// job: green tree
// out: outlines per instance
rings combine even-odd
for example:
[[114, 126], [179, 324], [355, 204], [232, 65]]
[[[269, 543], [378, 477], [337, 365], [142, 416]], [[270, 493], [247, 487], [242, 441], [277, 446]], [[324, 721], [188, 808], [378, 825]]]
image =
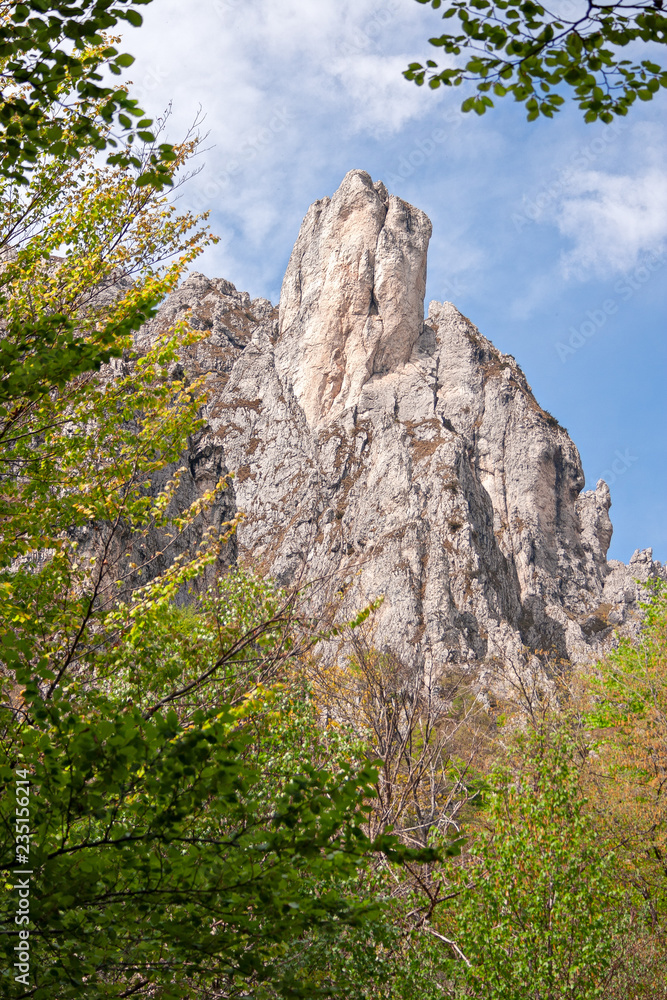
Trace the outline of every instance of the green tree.
[[[139, 26], [141, 18], [135, 7], [150, 0], [85, 0], [79, 3], [50, 3], [45, 0], [24, 3], [0, 2], [0, 203], [3, 212], [0, 227], [0, 305], [6, 318], [0, 342], [0, 406], [31, 396], [32, 400], [121, 354], [128, 335], [148, 319], [162, 293], [156, 286], [151, 299], [145, 283], [141, 300], [103, 326], [96, 337], [78, 337], [71, 315], [51, 308], [44, 314], [7, 315], [2, 291], [12, 280], [12, 259], [16, 267], [16, 252], [59, 210], [58, 199], [65, 187], [57, 182], [61, 172], [71, 180], [78, 170], [89, 171], [92, 157], [104, 149], [116, 150], [108, 155], [109, 167], [124, 168], [134, 188], [160, 189], [171, 184], [180, 153], [169, 143], [159, 142], [160, 127], [155, 131], [124, 87], [104, 85], [103, 73], [120, 74], [133, 58], [119, 52], [102, 32], [122, 21]], [[131, 219], [143, 197], [138, 189], [131, 207]]]
[[[477, 92], [463, 101], [462, 110], [482, 114], [494, 104], [492, 95], [500, 97], [510, 94], [526, 107], [528, 120], [552, 116], [565, 103], [563, 92], [570, 87], [586, 121], [611, 122], [614, 116], [624, 116], [636, 99], [649, 102], [661, 87], [667, 86], [667, 72], [657, 60], [657, 46], [667, 43], [667, 17], [662, 9], [662, 0], [648, 0], [644, 2], [586, 3], [564, 0], [551, 9], [530, 0], [416, 0], [443, 11], [442, 18], [455, 18], [458, 26], [430, 39], [430, 43], [451, 58], [442, 70], [434, 59], [411, 63], [403, 75], [419, 85], [427, 84], [433, 89], [473, 82]], [[633, 57], [639, 42], [648, 45], [647, 59], [622, 58], [628, 45]], [[464, 62], [455, 64], [463, 52]]]
[[497, 773], [491, 778], [487, 812], [487, 827], [478, 837], [469, 860], [456, 874], [459, 889], [449, 909], [442, 911], [430, 930], [444, 939], [455, 957], [455, 966], [466, 989], [461, 995], [482, 996], [489, 1000], [579, 1000], [604, 996], [619, 973], [628, 894], [618, 880], [614, 856], [605, 840], [599, 840], [580, 789], [580, 770], [575, 747], [566, 736], [528, 737], [519, 769]]
[[[154, 712], [149, 719], [139, 709], [101, 695], [73, 698], [70, 685], [46, 701], [26, 682], [22, 725], [5, 726], [2, 743], [2, 867], [20, 872], [9, 877], [2, 904], [3, 996], [47, 998], [135, 996], [188, 997], [211, 988], [224, 997], [236, 982], [270, 981], [280, 996], [346, 995], [344, 983], [309, 984], [303, 975], [293, 977], [282, 959], [287, 948], [315, 926], [325, 938], [377, 918], [378, 906], [344, 889], [370, 850], [397, 848], [388, 837], [371, 844], [362, 831], [365, 799], [375, 778], [373, 770], [324, 772], [304, 763], [281, 790], [267, 797], [264, 778], [247, 754], [249, 733], [243, 726], [243, 712], [217, 705], [215, 711], [195, 712], [184, 725], [175, 710]], [[30, 871], [30, 975], [17, 982], [13, 959], [18, 939], [16, 889], [23, 871]], [[30, 779], [30, 853], [17, 853], [14, 786], [18, 775]]]
[[[61, 161], [76, 160], [86, 148], [119, 150], [109, 155], [109, 164], [142, 167], [137, 183], [161, 186], [172, 183], [168, 164], [175, 157], [171, 145], [163, 144], [153, 150], [147, 163], [132, 150], [134, 140], [153, 142], [152, 123], [124, 87], [104, 84], [104, 69], [117, 76], [134, 61], [131, 55], [119, 52], [104, 33], [121, 23], [139, 27], [143, 20], [137, 9], [152, 0], [5, 0], [0, 5], [0, 176], [25, 185], [29, 175], [45, 153]], [[114, 137], [114, 132], [124, 135], [123, 143]]]
[[[667, 777], [667, 588], [664, 580], [657, 578], [649, 582], [647, 598], [642, 604], [644, 619], [641, 633], [635, 640], [623, 639], [582, 681], [585, 692], [583, 716], [596, 752], [589, 769], [590, 799], [606, 837], [617, 844], [617, 853], [626, 879], [644, 899], [650, 915], [649, 927], [654, 936], [663, 940], [667, 901], [667, 812], [664, 799], [664, 790]], [[654, 943], [651, 950], [664, 963], [664, 946]]]
[[[185, 326], [116, 371], [95, 372], [110, 356], [132, 351], [132, 332], [176, 282], [184, 269], [210, 237], [193, 216], [178, 217], [165, 196], [152, 187], [136, 187], [132, 169], [97, 166], [92, 149], [66, 170], [49, 156], [37, 165], [28, 187], [7, 189], [2, 204], [4, 225], [14, 233], [0, 273], [3, 326], [0, 353], [4, 368], [0, 382], [0, 438], [3, 447], [0, 465], [0, 566], [5, 664], [47, 664], [56, 678], [96, 642], [101, 620], [119, 592], [118, 581], [140, 572], [127, 555], [127, 536], [161, 526], [177, 535], [187, 529], [189, 514], [166, 509], [177, 491], [179, 459], [188, 435], [196, 431], [201, 387], [169, 378], [167, 370], [190, 335]], [[174, 587], [199, 570], [197, 558], [190, 568], [178, 561], [170, 571]], [[146, 490], [148, 477], [176, 462], [162, 489]], [[194, 141], [180, 149], [174, 172], [196, 145]]]

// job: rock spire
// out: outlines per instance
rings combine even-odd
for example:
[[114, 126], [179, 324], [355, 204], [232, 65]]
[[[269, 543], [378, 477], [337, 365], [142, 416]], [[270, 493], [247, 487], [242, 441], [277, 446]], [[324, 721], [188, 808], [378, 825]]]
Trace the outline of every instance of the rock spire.
[[649, 550], [635, 554], [629, 567], [606, 559], [611, 533], [609, 490], [603, 481], [586, 493], [579, 453], [564, 428], [540, 407], [514, 357], [501, 354], [452, 303], [432, 303], [425, 321], [423, 305], [430, 223], [424, 213], [392, 195], [361, 170], [350, 171], [332, 197], [316, 202], [306, 214], [283, 282], [279, 312], [264, 299], [252, 300], [227, 282], [191, 274], [141, 334], [140, 344], [189, 309], [192, 324], [210, 333], [182, 362], [194, 374], [209, 372], [208, 427], [194, 445], [190, 463], [206, 483], [222, 469], [234, 470], [233, 506], [245, 512], [233, 558], [254, 563], [286, 584], [305, 579], [327, 579], [345, 591], [344, 607], [351, 611], [383, 595], [384, 601], [374, 617], [375, 644], [392, 649], [420, 670], [439, 671], [454, 663], [483, 676], [492, 667], [546, 651], [559, 658], [579, 661], [596, 655], [617, 627], [636, 628], [640, 580], [662, 572]]

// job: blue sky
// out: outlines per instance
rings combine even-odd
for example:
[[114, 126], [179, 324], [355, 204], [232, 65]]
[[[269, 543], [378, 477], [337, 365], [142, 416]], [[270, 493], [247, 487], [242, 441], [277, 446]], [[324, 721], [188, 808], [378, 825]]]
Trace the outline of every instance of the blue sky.
[[506, 99], [482, 118], [458, 112], [464, 89], [433, 92], [406, 82], [400, 73], [410, 61], [433, 55], [426, 38], [441, 31], [438, 13], [411, 0], [155, 0], [145, 11], [144, 27], [126, 32], [125, 47], [138, 58], [128, 74], [145, 109], [157, 115], [172, 101], [171, 139], [183, 135], [201, 104], [208, 134], [201, 172], [179, 191], [182, 207], [211, 211], [211, 224], [222, 240], [201, 258], [196, 268], [277, 303], [284, 270], [302, 219], [313, 200], [333, 193], [348, 169], [363, 168], [394, 192], [427, 212], [433, 223], [426, 300], [452, 300], [502, 351], [513, 354], [525, 372], [539, 402], [567, 428], [581, 453], [588, 489], [604, 477], [611, 487], [614, 531], [609, 557], [627, 561], [636, 548], [653, 547], [656, 558], [667, 560], [667, 490], [665, 429], [667, 238], [667, 97], [638, 105], [618, 126], [585, 125], [574, 105], [550, 121], [527, 123], [522, 107]]

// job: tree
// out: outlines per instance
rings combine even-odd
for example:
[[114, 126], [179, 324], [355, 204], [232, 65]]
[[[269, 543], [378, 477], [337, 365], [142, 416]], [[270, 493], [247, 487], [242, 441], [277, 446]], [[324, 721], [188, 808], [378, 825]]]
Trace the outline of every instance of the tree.
[[[136, 155], [131, 146], [136, 139], [153, 143], [152, 123], [129, 95], [125, 87], [104, 85], [103, 69], [117, 76], [133, 63], [133, 56], [119, 52], [104, 33], [121, 21], [134, 26], [142, 25], [142, 17], [136, 9], [152, 0], [2, 0], [0, 7], [0, 175], [22, 185], [44, 153], [61, 161], [76, 160], [84, 149], [119, 149], [107, 159], [111, 165], [143, 166], [136, 183], [160, 187], [172, 183], [168, 165], [175, 157], [170, 143], [155, 148], [147, 162]], [[124, 142], [113, 136], [114, 128], [125, 137]]]
[[[15, 870], [3, 900], [3, 996], [49, 998], [135, 996], [188, 997], [209, 989], [224, 997], [236, 982], [270, 981], [280, 996], [331, 995], [337, 988], [317, 989], [284, 974], [281, 960], [288, 945], [313, 928], [328, 938], [375, 918], [379, 908], [344, 889], [369, 850], [393, 849], [390, 837], [371, 844], [362, 832], [364, 801], [374, 779], [372, 771], [325, 773], [303, 763], [282, 790], [267, 796], [263, 777], [246, 754], [250, 732], [243, 727], [243, 716], [257, 711], [257, 704], [235, 712], [223, 705], [180, 722], [176, 710], [155, 712], [149, 719], [139, 709], [100, 694], [73, 699], [70, 686], [46, 702], [28, 682], [24, 695], [24, 724], [3, 727], [2, 869]], [[16, 889], [30, 884], [30, 957], [17, 981], [13, 960], [20, 948]], [[25, 842], [14, 829], [15, 798], [29, 786], [30, 854], [17, 850]]]
[[[5, 227], [13, 233], [0, 275], [3, 327], [0, 352], [4, 368], [0, 385], [0, 438], [3, 448], [0, 470], [0, 569], [4, 582], [5, 663], [14, 642], [18, 663], [36, 663], [46, 658], [57, 677], [61, 668], [96, 640], [97, 619], [118, 596], [118, 580], [131, 573], [128, 557], [116, 550], [128, 533], [171, 523], [175, 533], [187, 529], [187, 512], [180, 522], [165, 511], [178, 485], [178, 463], [164, 489], [146, 495], [145, 478], [179, 460], [187, 435], [196, 430], [201, 387], [169, 378], [167, 370], [190, 335], [183, 326], [132, 364], [102, 375], [96, 372], [104, 361], [132, 350], [132, 332], [175, 284], [183, 270], [210, 237], [193, 216], [178, 217], [163, 195], [150, 186], [136, 188], [132, 169], [96, 166], [93, 148], [67, 169], [47, 156], [36, 167], [26, 188], [7, 187], [1, 202]], [[174, 172], [196, 148], [196, 139], [182, 146], [172, 166]], [[174, 582], [196, 572], [197, 561], [189, 570], [177, 563], [172, 570]], [[93, 533], [97, 544], [86, 544]]]
[[580, 767], [574, 745], [563, 734], [549, 739], [532, 735], [524, 748], [522, 769], [517, 773], [499, 771], [491, 778], [485, 831], [479, 836], [467, 864], [458, 870], [459, 891], [450, 910], [440, 912], [431, 932], [442, 936], [456, 958], [455, 965], [471, 996], [483, 995], [491, 1000], [581, 1000], [608, 995], [607, 991], [618, 975], [620, 966], [618, 941], [625, 931], [626, 894], [616, 877], [614, 856], [605, 842], [598, 839], [580, 791]]
[[380, 652], [374, 645], [372, 617], [350, 630], [342, 630], [344, 640], [335, 658], [312, 657], [308, 670], [318, 708], [335, 725], [347, 727], [361, 738], [367, 753], [378, 762], [378, 781], [371, 819], [374, 829], [383, 830], [389, 823], [410, 846], [427, 846], [435, 836], [442, 836], [453, 851], [459, 840], [461, 815], [477, 797], [477, 786], [493, 726], [476, 695], [471, 691], [464, 672], [441, 674], [437, 679], [425, 678], [389, 651]]
[[[429, 87], [458, 86], [467, 81], [475, 83], [476, 93], [463, 101], [462, 110], [483, 114], [494, 104], [491, 94], [500, 97], [511, 94], [526, 107], [528, 120], [536, 120], [540, 114], [550, 118], [566, 102], [562, 91], [571, 87], [586, 122], [611, 122], [615, 116], [624, 116], [637, 98], [648, 102], [667, 82], [667, 72], [654, 58], [655, 46], [667, 44], [667, 20], [661, 0], [634, 2], [597, 3], [590, 0], [580, 6], [573, 0], [558, 3], [554, 11], [532, 0], [416, 0], [437, 9], [444, 8], [443, 19], [457, 18], [459, 28], [430, 39], [430, 43], [452, 58], [463, 54], [467, 61], [441, 69], [433, 59], [411, 63], [403, 75], [421, 86], [427, 79]], [[624, 48], [639, 43], [649, 45], [649, 57], [637, 62], [622, 57]]]
[[[625, 639], [581, 681], [584, 691], [582, 715], [595, 750], [589, 770], [589, 795], [605, 837], [615, 844], [623, 879], [641, 896], [647, 910], [645, 937], [658, 966], [662, 965], [663, 984], [665, 960], [664, 945], [656, 946], [656, 939], [663, 942], [667, 899], [667, 813], [664, 800], [664, 791], [667, 778], [667, 590], [664, 580], [657, 578], [649, 582], [647, 598], [642, 605], [644, 619], [641, 634], [633, 641]], [[654, 995], [658, 996], [658, 977], [656, 973]]]
[[[197, 525], [227, 485], [223, 480], [192, 505], [179, 494], [182, 456], [203, 425], [204, 382], [189, 381], [175, 361], [195, 337], [184, 321], [146, 348], [136, 349], [132, 334], [212, 236], [191, 215], [181, 216], [155, 186], [135, 184], [143, 166], [99, 166], [92, 146], [66, 166], [47, 154], [37, 158], [27, 186], [9, 182], [1, 189], [4, 256], [2, 263], [2, 350], [5, 361], [0, 408], [0, 864], [6, 874], [0, 906], [3, 996], [49, 998], [230, 996], [256, 987], [283, 997], [349, 995], [344, 967], [322, 975], [288, 960], [313, 930], [323, 942], [364, 927], [366, 935], [383, 934], [378, 902], [354, 891], [362, 867], [376, 851], [394, 859], [431, 857], [434, 852], [411, 852], [383, 832], [371, 839], [364, 830], [376, 773], [336, 752], [308, 753], [308, 762], [290, 756], [291, 713], [279, 701], [280, 668], [299, 650], [299, 622], [291, 598], [238, 573], [198, 598], [187, 587], [215, 562], [236, 522]], [[195, 137], [176, 148], [173, 174], [197, 148]], [[163, 549], [176, 557], [159, 563]]]
[[[3, 212], [0, 252], [3, 263], [0, 291], [12, 278], [7, 266], [17, 249], [56, 207], [48, 201], [63, 189], [55, 181], [62, 170], [71, 176], [80, 168], [88, 170], [92, 155], [108, 148], [117, 150], [108, 156], [109, 166], [133, 170], [132, 185], [158, 189], [171, 185], [179, 155], [171, 144], [158, 141], [148, 121], [124, 87], [102, 86], [104, 70], [117, 75], [133, 61], [131, 56], [120, 54], [103, 32], [122, 20], [138, 26], [142, 18], [134, 8], [151, 0], [83, 0], [77, 3], [30, 0], [26, 3], [0, 2], [0, 197]], [[48, 315], [11, 317], [0, 341], [0, 406], [31, 395], [33, 400], [53, 386], [62, 386], [82, 373], [96, 369], [121, 353], [127, 336], [149, 318], [161, 294], [155, 287], [157, 298], [149, 299], [144, 285], [144, 295], [134, 308], [86, 339], [77, 336], [71, 318], [50, 308]], [[132, 117], [140, 119], [134, 127]]]

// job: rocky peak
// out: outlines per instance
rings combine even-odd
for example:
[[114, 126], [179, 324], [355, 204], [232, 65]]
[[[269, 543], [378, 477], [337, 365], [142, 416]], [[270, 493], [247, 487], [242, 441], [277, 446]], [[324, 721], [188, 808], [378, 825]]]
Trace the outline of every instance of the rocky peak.
[[192, 445], [190, 494], [231, 470], [235, 477], [217, 519], [235, 509], [245, 512], [230, 558], [253, 564], [286, 585], [318, 578], [345, 595], [341, 613], [352, 613], [381, 596], [385, 599], [373, 619], [374, 643], [392, 649], [419, 670], [437, 673], [453, 662], [482, 678], [492, 671], [546, 653], [560, 660], [584, 660], [598, 655], [617, 627], [637, 629], [640, 582], [663, 571], [649, 550], [635, 555], [630, 567], [606, 559], [611, 533], [609, 490], [603, 481], [586, 493], [579, 453], [564, 428], [540, 407], [515, 359], [498, 351], [452, 303], [432, 303], [425, 323], [423, 305], [430, 223], [422, 212], [390, 194], [363, 171], [348, 172], [336, 194], [313, 204], [305, 217], [285, 275], [278, 314], [266, 300], [253, 300], [222, 280], [192, 275], [169, 299], [139, 339], [149, 338], [188, 311], [194, 325], [211, 333], [182, 360], [188, 371], [209, 373], [208, 427]]
[[423, 329], [423, 309], [426, 278], [426, 255], [432, 228], [426, 214], [387, 192], [382, 182], [374, 184], [367, 172], [350, 171], [333, 197], [315, 202], [306, 215], [290, 259], [281, 290], [277, 371], [289, 382], [310, 426], [314, 427], [358, 403], [361, 391], [367, 381], [401, 369], [409, 360]]

